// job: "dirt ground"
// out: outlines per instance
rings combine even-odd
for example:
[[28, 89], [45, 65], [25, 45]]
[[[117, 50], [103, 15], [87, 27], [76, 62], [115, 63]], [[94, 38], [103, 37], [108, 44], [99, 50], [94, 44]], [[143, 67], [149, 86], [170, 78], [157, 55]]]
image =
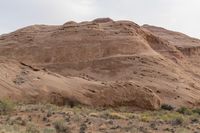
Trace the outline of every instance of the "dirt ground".
[[81, 106], [77, 106], [72, 108], [68, 107], [59, 107], [54, 105], [48, 104], [46, 105], [39, 104], [35, 105], [17, 105], [11, 113], [0, 115], [0, 133], [198, 133], [200, 130], [200, 115], [197, 113], [193, 113], [191, 110], [187, 109], [187, 111], [168, 111], [164, 110], [152, 111], [131, 111], [130, 108], [128, 112], [126, 107], [122, 107], [113, 109], [109, 108], [92, 108]]

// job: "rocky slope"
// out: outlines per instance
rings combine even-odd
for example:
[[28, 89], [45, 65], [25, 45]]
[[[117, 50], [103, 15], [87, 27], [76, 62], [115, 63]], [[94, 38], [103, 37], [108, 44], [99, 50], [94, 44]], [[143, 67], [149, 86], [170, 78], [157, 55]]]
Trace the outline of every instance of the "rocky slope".
[[[199, 57], [198, 50], [190, 50], [187, 53], [187, 49], [198, 48], [200, 41], [182, 34], [151, 26], [140, 26], [130, 21], [115, 21], [108, 18], [104, 19], [99, 19], [89, 22], [83, 22], [79, 23], [73, 22], [68, 22], [60, 26], [56, 26], [36, 25], [23, 28], [9, 34], [0, 36], [0, 56], [16, 60], [31, 67], [50, 71], [62, 75], [61, 78], [54, 76], [49, 79], [49, 76], [43, 77], [40, 85], [46, 87], [36, 87], [37, 97], [44, 96], [40, 94], [49, 94], [47, 93], [38, 93], [43, 89], [48, 92], [54, 91], [58, 97], [63, 97], [60, 99], [72, 99], [87, 105], [111, 106], [124, 105], [149, 109], [157, 109], [159, 105], [164, 103], [171, 104], [175, 106], [188, 106], [190, 107], [199, 106], [200, 92], [200, 69], [198, 68], [200, 62], [193, 62]], [[31, 85], [30, 92], [39, 83], [31, 81]], [[30, 91], [22, 91], [27, 95]], [[16, 85], [24, 89], [27, 87]], [[3, 92], [6, 88], [0, 88]], [[35, 101], [39, 101], [40, 99], [35, 98]], [[48, 101], [47, 97], [43, 98]], [[12, 75], [19, 75], [15, 73]]]
[[[66, 105], [74, 106], [80, 104], [88, 105], [93, 106], [122, 106], [127, 105], [139, 108], [146, 108], [150, 109], [159, 108], [160, 100], [156, 94], [155, 94], [147, 88], [138, 89], [139, 84], [129, 81], [117, 83], [113, 82], [106, 83], [95, 81], [89, 81], [81, 78], [75, 77], [64, 77], [54, 73], [43, 70], [37, 69], [23, 63], [18, 63], [14, 61], [6, 59], [0, 59], [0, 71], [1, 75], [0, 80], [0, 99], [5, 99], [10, 98], [21, 102], [32, 103], [44, 103], [48, 102], [59, 105]], [[143, 104], [139, 103], [143, 100]], [[120, 88], [123, 87], [123, 90]]]
[[143, 28], [145, 28], [150, 31], [155, 35], [161, 38], [166, 40], [172, 45], [176, 46], [177, 49], [181, 51], [184, 55], [189, 56], [191, 56], [200, 55], [200, 40], [199, 40], [195, 38], [193, 38], [181, 33], [173, 31], [170, 31], [166, 29], [159, 27], [147, 25], [143, 25]]

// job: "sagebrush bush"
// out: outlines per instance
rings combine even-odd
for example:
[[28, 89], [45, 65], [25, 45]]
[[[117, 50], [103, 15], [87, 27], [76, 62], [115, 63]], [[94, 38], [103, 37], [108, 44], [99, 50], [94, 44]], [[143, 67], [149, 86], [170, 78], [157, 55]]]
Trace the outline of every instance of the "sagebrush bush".
[[200, 116], [200, 108], [195, 108], [197, 109], [193, 109], [192, 112], [195, 113], [199, 114]]
[[43, 133], [56, 133], [56, 130], [51, 128], [45, 128], [44, 130], [43, 128]]
[[53, 123], [54, 127], [55, 128], [57, 133], [70, 133], [69, 127], [67, 125], [64, 121], [60, 120], [61, 121], [57, 121]]
[[175, 126], [180, 125], [184, 123], [184, 121], [183, 117], [179, 117], [171, 121], [171, 124]]
[[4, 115], [9, 113], [13, 111], [15, 107], [15, 104], [10, 100], [0, 100], [0, 115]]
[[36, 125], [31, 124], [29, 125], [28, 125], [26, 129], [26, 133], [40, 133], [40, 129], [39, 131], [38, 127], [34, 126]]
[[191, 115], [193, 112], [189, 109], [185, 107], [182, 107], [178, 109], [177, 112], [181, 114], [187, 115]]

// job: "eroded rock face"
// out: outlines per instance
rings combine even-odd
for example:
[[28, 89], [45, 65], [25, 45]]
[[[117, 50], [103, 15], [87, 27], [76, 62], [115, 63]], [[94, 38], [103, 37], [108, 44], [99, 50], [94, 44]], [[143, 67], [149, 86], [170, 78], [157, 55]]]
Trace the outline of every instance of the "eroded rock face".
[[200, 40], [199, 40], [195, 38], [190, 37], [184, 34], [178, 32], [172, 31], [159, 27], [147, 25], [145, 25], [142, 27], [150, 31], [155, 35], [163, 39], [167, 40], [170, 44], [174, 46], [184, 54], [184, 55], [189, 56], [193, 56], [200, 55]]
[[98, 107], [113, 106], [111, 107], [122, 106], [127, 106], [136, 107], [142, 109], [158, 109], [160, 105], [160, 100], [157, 95], [150, 90], [145, 88], [138, 89], [140, 88], [130, 82], [120, 83], [111, 84], [111, 83], [106, 84], [102, 84], [97, 81], [89, 81], [84, 79], [72, 77], [65, 77], [49, 72], [43, 70], [39, 70], [35, 71], [36, 69], [30, 66], [23, 63], [18, 63], [15, 61], [5, 59], [1, 59], [0, 66], [1, 79], [0, 82], [0, 89], [1, 93], [0, 95], [0, 99], [10, 98], [16, 101], [31, 102], [31, 103], [42, 102], [47, 102], [62, 106], [63, 105], [68, 105], [72, 107], [81, 104]]
[[[12, 97], [18, 99], [25, 99], [31, 101], [44, 101], [54, 103], [59, 105], [79, 103], [92, 106], [129, 106], [147, 109], [157, 109], [160, 105], [164, 103], [176, 106], [186, 106], [190, 107], [199, 106], [200, 92], [200, 66], [198, 46], [200, 41], [182, 34], [150, 26], [140, 26], [130, 21], [114, 21], [108, 18], [103, 18], [88, 22], [84, 22], [78, 23], [71, 21], [58, 26], [35, 25], [23, 28], [9, 34], [0, 36], [0, 55], [8, 60], [2, 59], [1, 67], [3, 80], [1, 83], [1, 97]], [[18, 60], [14, 62], [10, 61], [11, 59]], [[11, 93], [11, 90], [16, 93]]]
[[93, 101], [92, 101], [94, 105], [99, 106], [125, 106], [136, 107], [144, 109], [149, 109], [151, 110], [160, 108], [161, 101], [157, 94], [156, 94], [150, 89], [139, 84], [129, 81], [130, 82], [126, 81], [122, 82], [112, 83], [105, 86], [103, 86], [99, 89], [102, 93], [103, 94], [99, 93]]

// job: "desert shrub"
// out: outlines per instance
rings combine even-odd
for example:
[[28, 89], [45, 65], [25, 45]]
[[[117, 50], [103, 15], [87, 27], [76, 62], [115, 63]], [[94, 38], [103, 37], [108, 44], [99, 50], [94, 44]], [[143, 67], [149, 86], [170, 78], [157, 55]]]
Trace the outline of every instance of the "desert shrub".
[[153, 117], [152, 117], [149, 115], [150, 116], [146, 115], [142, 115], [140, 119], [142, 122], [148, 122], [152, 121]]
[[189, 109], [185, 107], [182, 107], [178, 109], [177, 112], [181, 114], [187, 115], [191, 115], [193, 112]]
[[4, 115], [9, 113], [13, 111], [15, 106], [15, 105], [12, 101], [8, 100], [0, 100], [0, 115]]
[[103, 114], [103, 117], [109, 119], [126, 119], [126, 117], [122, 114], [115, 112], [105, 112], [107, 113]]
[[191, 123], [199, 123], [199, 119], [197, 118], [191, 118], [190, 121], [191, 119]]
[[34, 126], [36, 125], [31, 124], [29, 125], [28, 125], [26, 129], [26, 133], [40, 133], [39, 129], [37, 128], [39, 127]]
[[161, 107], [161, 109], [170, 111], [174, 110], [174, 107], [168, 104], [162, 104]]
[[183, 117], [179, 117], [173, 120], [172, 121], [172, 125], [174, 126], [183, 124], [184, 120]]
[[51, 128], [45, 128], [44, 130], [43, 128], [43, 133], [56, 133], [56, 130]]
[[139, 116], [141, 117], [139, 117], [142, 122], [149, 122], [154, 120], [155, 116], [155, 115], [150, 112], [144, 112]]
[[175, 121], [173, 122], [178, 121], [180, 120], [178, 119], [183, 119], [184, 121], [187, 120], [187, 117], [185, 117], [181, 114], [177, 112], [173, 111], [171, 112], [164, 112], [156, 116], [156, 120], [157, 119], [168, 122]]
[[70, 130], [66, 123], [64, 121], [60, 120], [61, 121], [57, 121], [53, 123], [54, 127], [55, 128], [57, 133], [70, 133]]
[[71, 107], [72, 108], [76, 106], [80, 105], [80, 102], [74, 98], [68, 99], [70, 98], [66, 98], [65, 100], [64, 98], [64, 105], [67, 106]]
[[199, 114], [200, 116], [200, 108], [195, 108], [197, 109], [193, 109], [192, 112], [195, 113]]
[[59, 110], [59, 107], [55, 105], [51, 104], [46, 104], [44, 107], [44, 109], [48, 110], [53, 112]]
[[[101, 118], [102, 117], [106, 119], [132, 119], [136, 116], [132, 113], [128, 113], [118, 112], [111, 112], [107, 111], [109, 112], [105, 112], [101, 114]], [[95, 114], [94, 115], [95, 117]], [[98, 114], [97, 115], [98, 117]]]
[[78, 133], [85, 133], [86, 129], [87, 129], [87, 125], [84, 123], [82, 124], [81, 124], [80, 128], [80, 132]]
[[4, 124], [0, 126], [0, 133], [22, 133], [21, 130], [20, 126], [16, 125], [12, 125]]

